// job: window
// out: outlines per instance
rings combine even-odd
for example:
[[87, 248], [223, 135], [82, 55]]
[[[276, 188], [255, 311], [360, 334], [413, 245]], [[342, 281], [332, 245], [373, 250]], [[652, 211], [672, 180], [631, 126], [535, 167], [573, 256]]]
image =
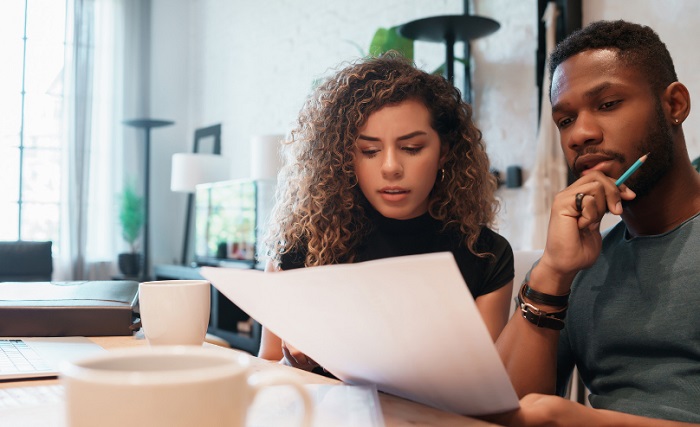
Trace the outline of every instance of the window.
[[59, 247], [62, 124], [63, 116], [63, 73], [66, 5], [64, 1], [52, 0], [3, 0], [0, 4], [0, 58], [3, 64], [0, 77], [0, 240], [53, 240], [55, 249]]

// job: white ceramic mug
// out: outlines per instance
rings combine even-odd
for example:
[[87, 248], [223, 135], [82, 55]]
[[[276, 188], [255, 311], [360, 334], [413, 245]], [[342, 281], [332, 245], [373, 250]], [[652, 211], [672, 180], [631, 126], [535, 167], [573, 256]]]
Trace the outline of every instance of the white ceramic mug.
[[210, 314], [211, 284], [205, 280], [169, 280], [165, 281], [144, 282], [139, 284], [139, 302], [140, 316], [145, 337], [150, 345], [202, 345], [205, 340]]
[[73, 362], [65, 362], [60, 369], [60, 379], [65, 388], [66, 418], [68, 427], [191, 427], [196, 426], [219, 427], [244, 427], [248, 409], [261, 388], [271, 385], [290, 385], [296, 389], [303, 401], [304, 413], [301, 426], [311, 427], [313, 413], [311, 397], [295, 374], [281, 372], [249, 374], [249, 356], [224, 349], [186, 346], [161, 346], [119, 349]]

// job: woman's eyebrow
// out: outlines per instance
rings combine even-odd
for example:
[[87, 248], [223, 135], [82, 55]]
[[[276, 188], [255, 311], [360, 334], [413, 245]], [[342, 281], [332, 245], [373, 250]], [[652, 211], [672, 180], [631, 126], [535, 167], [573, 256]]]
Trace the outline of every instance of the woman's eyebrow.
[[417, 136], [422, 135], [426, 135], [427, 133], [423, 131], [416, 131], [399, 137], [398, 140], [405, 140], [410, 139]]
[[[406, 140], [420, 135], [424, 135], [428, 134], [424, 131], [415, 131], [408, 134], [398, 137], [397, 140]], [[358, 137], [358, 139], [369, 141], [375, 141], [373, 142], [380, 141], [380, 139], [379, 138], [361, 134]]]
[[380, 139], [376, 137], [367, 136], [367, 135], [360, 134], [358, 137], [358, 139], [369, 141], [377, 142], [381, 140]]

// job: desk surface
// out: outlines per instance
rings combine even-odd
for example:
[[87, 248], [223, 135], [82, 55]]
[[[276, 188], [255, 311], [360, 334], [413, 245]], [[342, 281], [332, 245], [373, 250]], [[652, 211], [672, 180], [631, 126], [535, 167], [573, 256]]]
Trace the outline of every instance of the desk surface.
[[[386, 427], [414, 426], [477, 427], [496, 426], [487, 422], [442, 411], [411, 401], [383, 393], [379, 393], [380, 404]], [[145, 340], [127, 336], [125, 337], [91, 337], [93, 341], [107, 349], [145, 345]], [[251, 356], [243, 352], [239, 352], [251, 358], [251, 365], [254, 371], [262, 371], [295, 369]], [[58, 379], [39, 380], [8, 382], [0, 383], [0, 388], [6, 388], [58, 384]], [[339, 381], [300, 370], [296, 370], [308, 384], [330, 384], [339, 383]]]

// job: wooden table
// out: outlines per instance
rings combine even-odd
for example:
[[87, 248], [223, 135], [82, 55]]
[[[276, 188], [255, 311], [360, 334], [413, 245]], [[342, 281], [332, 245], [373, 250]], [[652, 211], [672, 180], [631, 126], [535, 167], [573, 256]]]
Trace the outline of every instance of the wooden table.
[[[386, 427], [418, 426], [465, 427], [484, 427], [497, 425], [483, 421], [446, 412], [418, 403], [383, 393], [379, 393], [379, 398], [384, 421]], [[293, 369], [304, 380], [309, 384], [336, 384], [340, 381], [285, 366], [252, 356], [247, 353], [239, 352], [250, 357], [252, 369], [257, 372], [275, 370]], [[90, 339], [108, 350], [117, 348], [130, 347], [145, 345], [145, 340], [125, 335], [124, 337], [94, 337]], [[0, 388], [22, 387], [57, 384], [58, 379], [46, 379], [42, 380], [36, 380], [9, 382], [0, 383]], [[240, 351], [228, 349], [226, 351]]]

